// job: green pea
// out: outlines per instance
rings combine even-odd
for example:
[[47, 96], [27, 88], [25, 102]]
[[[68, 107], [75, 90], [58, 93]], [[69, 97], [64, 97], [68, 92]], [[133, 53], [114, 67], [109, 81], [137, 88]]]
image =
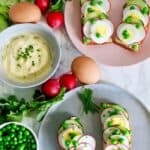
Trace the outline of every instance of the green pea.
[[135, 8], [135, 6], [131, 6], [130, 9], [130, 10], [134, 10]]
[[105, 109], [107, 108], [107, 104], [106, 103], [102, 103], [101, 106], [104, 110]]
[[141, 12], [143, 12], [141, 13], [145, 15], [149, 14], [149, 8], [148, 7], [144, 7], [145, 8], [142, 8]]
[[94, 12], [94, 10], [90, 7], [86, 10], [90, 13]]
[[70, 140], [66, 140], [65, 143], [66, 146], [69, 147], [71, 143], [71, 141]]
[[120, 130], [119, 129], [115, 129], [112, 133], [112, 135], [119, 135], [120, 134]]
[[111, 139], [111, 144], [116, 145], [118, 142], [116, 139]]
[[93, 17], [91, 20], [90, 18], [90, 23], [93, 24], [95, 23], [95, 19]]
[[26, 136], [30, 135], [30, 133], [27, 129], [24, 133]]
[[125, 141], [123, 138], [120, 138], [119, 141], [122, 145]]
[[79, 143], [77, 142], [79, 141], [72, 141], [72, 142], [75, 148], [76, 147], [77, 147]]
[[107, 124], [108, 127], [111, 127], [113, 124], [110, 120]]
[[91, 0], [90, 5], [94, 6], [95, 4], [96, 6], [96, 1], [95, 0]]
[[128, 136], [129, 135], [129, 131], [127, 129], [122, 131], [123, 135]]
[[98, 0], [98, 5], [102, 5], [103, 3], [104, 2], [100, 0], [99, 2]]
[[36, 144], [32, 144], [31, 148], [32, 146], [32, 149], [36, 149]]
[[108, 17], [105, 13], [101, 13], [98, 15], [99, 19], [107, 19]]
[[96, 37], [99, 38], [101, 37], [101, 34], [100, 33], [96, 33]]
[[88, 37], [84, 37], [83, 39], [83, 43], [86, 44], [90, 43], [91, 41]]

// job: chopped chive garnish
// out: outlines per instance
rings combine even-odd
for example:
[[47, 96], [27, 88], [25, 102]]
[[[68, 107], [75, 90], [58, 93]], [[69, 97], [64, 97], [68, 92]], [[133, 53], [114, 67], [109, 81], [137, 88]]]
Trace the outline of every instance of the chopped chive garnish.
[[33, 60], [32, 62], [32, 66], [35, 66], [35, 62]]

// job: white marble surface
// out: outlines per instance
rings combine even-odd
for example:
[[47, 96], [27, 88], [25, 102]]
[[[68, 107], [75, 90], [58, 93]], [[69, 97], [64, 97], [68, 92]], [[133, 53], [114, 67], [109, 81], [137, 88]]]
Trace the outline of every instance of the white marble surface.
[[[107, 66], [99, 64], [99, 65], [101, 72], [101, 80], [113, 83], [125, 89], [131, 93], [135, 96], [141, 101], [142, 101], [149, 110], [150, 112], [150, 59], [145, 60], [145, 61], [135, 65], [126, 67], [115, 67]], [[60, 30], [54, 31], [55, 34], [59, 42], [61, 48], [62, 54], [61, 64], [57, 72], [56, 71], [56, 76], [57, 76], [65, 72], [68, 72], [70, 69], [70, 65], [74, 57], [81, 55], [72, 44], [67, 35], [64, 28]], [[0, 82], [0, 93], [8, 94], [14, 94], [15, 92], [15, 90], [10, 87], [7, 86]]]

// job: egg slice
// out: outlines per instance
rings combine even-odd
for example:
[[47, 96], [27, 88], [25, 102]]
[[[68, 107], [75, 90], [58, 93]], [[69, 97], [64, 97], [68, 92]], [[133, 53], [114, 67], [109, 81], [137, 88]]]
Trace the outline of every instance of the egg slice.
[[128, 45], [138, 42], [142, 41], [144, 39], [145, 35], [146, 34], [143, 26], [139, 24], [131, 24], [123, 23], [119, 25], [117, 29], [117, 35], [120, 40], [125, 44]]
[[128, 150], [128, 146], [127, 148], [126, 146], [122, 144], [117, 144], [119, 145], [109, 145], [103, 150]]
[[99, 20], [95, 21], [95, 23], [91, 25], [91, 30], [90, 28], [91, 33], [90, 36], [92, 40], [93, 41], [98, 44], [101, 44], [107, 42], [110, 38], [112, 36], [113, 32], [114, 28], [113, 30], [113, 25], [109, 20], [105, 19], [101, 20]]
[[112, 116], [107, 119], [106, 120], [104, 124], [104, 129], [108, 129], [106, 128], [114, 126], [121, 128], [124, 128], [130, 130], [130, 127], [129, 122], [124, 116], [120, 115], [116, 115]]
[[75, 125], [73, 125], [68, 128], [62, 131], [58, 136], [58, 140], [61, 147], [66, 150], [69, 148], [73, 147], [74, 146], [73, 142], [75, 141], [79, 141], [77, 140], [81, 139], [79, 138], [83, 136], [83, 131]]
[[102, 13], [106, 13], [108, 12], [110, 8], [110, 4], [108, 0], [97, 0], [93, 1], [88, 1], [84, 3], [81, 9], [82, 13], [84, 16], [84, 17], [88, 18], [92, 18], [97, 17], [100, 13], [104, 12]]
[[133, 20], [138, 22], [139, 20], [143, 22], [141, 23], [143, 23], [145, 27], [148, 23], [149, 21], [149, 16], [147, 15], [142, 14], [142, 13], [138, 7], [133, 5], [126, 7], [123, 12], [123, 20], [125, 21], [127, 19], [128, 19], [127, 22], [129, 20], [130, 21], [131, 20], [131, 23], [133, 23], [133, 21], [130, 19], [133, 19], [135, 19]]
[[90, 21], [88, 21], [84, 24], [83, 28], [83, 32], [86, 37], [90, 38], [91, 31], [90, 28], [91, 30], [91, 25]]
[[101, 121], [104, 125], [105, 120], [109, 117], [115, 115], [121, 115], [125, 117], [127, 116], [124, 114], [125, 113], [121, 111], [121, 110], [113, 108], [108, 108], [104, 110], [101, 114]]

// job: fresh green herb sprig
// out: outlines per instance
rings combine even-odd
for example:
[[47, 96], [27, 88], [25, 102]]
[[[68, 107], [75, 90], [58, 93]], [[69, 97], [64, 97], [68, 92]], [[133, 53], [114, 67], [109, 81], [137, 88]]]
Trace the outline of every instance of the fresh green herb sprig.
[[64, 9], [65, 2], [70, 1], [72, 0], [51, 0], [50, 10], [53, 11], [63, 11]]
[[78, 93], [78, 95], [83, 105], [83, 110], [87, 115], [89, 112], [94, 113], [99, 113], [100, 107], [96, 104], [94, 103], [93, 98], [93, 91], [91, 89], [87, 88], [82, 87], [84, 88], [83, 89], [81, 93]]
[[55, 97], [50, 99], [46, 97], [40, 93], [39, 94], [36, 90], [36, 94], [34, 94], [33, 100], [32, 100], [28, 102], [24, 99], [19, 99], [15, 96], [14, 95], [10, 96], [6, 99], [2, 98], [0, 98], [0, 124], [5, 123], [3, 122], [14, 121], [21, 122], [24, 116], [25, 117], [29, 117], [34, 118], [38, 121], [40, 122], [43, 118], [47, 112], [49, 108], [58, 102], [63, 100], [63, 99], [65, 92], [65, 88], [62, 88], [59, 94]]

